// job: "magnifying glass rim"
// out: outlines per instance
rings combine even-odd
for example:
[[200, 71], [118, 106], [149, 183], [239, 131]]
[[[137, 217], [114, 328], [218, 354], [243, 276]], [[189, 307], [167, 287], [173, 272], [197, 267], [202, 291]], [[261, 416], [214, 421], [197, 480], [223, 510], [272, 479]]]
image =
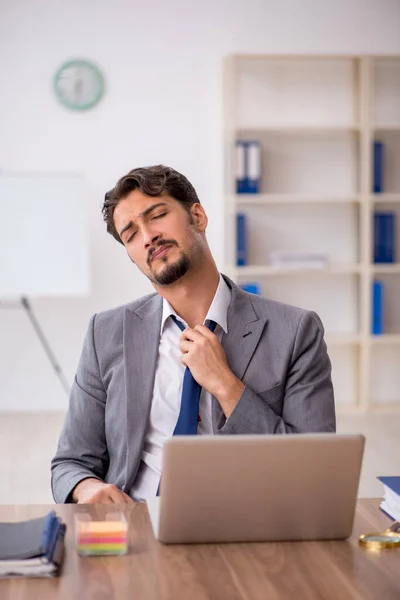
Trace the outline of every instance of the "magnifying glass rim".
[[[400, 533], [382, 532], [371, 532], [361, 535], [359, 538], [359, 543], [365, 547], [376, 548], [389, 548], [400, 547]], [[382, 540], [372, 539], [369, 538], [376, 538], [378, 537], [382, 538]]]

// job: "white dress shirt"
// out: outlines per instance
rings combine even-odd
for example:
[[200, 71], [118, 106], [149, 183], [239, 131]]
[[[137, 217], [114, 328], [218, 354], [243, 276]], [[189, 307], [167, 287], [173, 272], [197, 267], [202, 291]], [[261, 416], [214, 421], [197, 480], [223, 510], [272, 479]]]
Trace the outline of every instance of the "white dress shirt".
[[[164, 442], [167, 438], [172, 436], [178, 419], [181, 401], [183, 377], [186, 368], [180, 361], [181, 353], [179, 346], [181, 331], [170, 315], [175, 315], [185, 327], [189, 326], [177, 315], [168, 302], [164, 298], [159, 347], [150, 415], [140, 466], [135, 482], [130, 492], [131, 497], [136, 500], [143, 500], [156, 495], [158, 489], [162, 467], [162, 455]], [[214, 333], [221, 342], [223, 331], [227, 332], [227, 314], [232, 292], [220, 274], [219, 285], [204, 322], [212, 320], [217, 323]], [[212, 395], [202, 387], [200, 398], [199, 412], [201, 420], [198, 425], [198, 434], [212, 434], [212, 422], [211, 417]]]

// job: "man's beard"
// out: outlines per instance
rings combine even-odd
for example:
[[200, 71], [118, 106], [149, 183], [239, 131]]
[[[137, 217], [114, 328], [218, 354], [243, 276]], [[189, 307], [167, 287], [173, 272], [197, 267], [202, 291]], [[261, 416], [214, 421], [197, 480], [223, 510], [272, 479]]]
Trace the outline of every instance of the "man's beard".
[[147, 277], [153, 282], [160, 286], [168, 286], [173, 284], [183, 277], [189, 270], [191, 266], [191, 262], [188, 256], [182, 252], [174, 264], [167, 264], [167, 257], [165, 260], [165, 266], [158, 272], [153, 272]]

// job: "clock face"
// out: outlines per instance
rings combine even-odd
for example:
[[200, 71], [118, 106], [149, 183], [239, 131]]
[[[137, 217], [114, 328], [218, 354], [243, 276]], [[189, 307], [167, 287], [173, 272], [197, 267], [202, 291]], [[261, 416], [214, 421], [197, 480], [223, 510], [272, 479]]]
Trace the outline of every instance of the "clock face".
[[59, 68], [54, 78], [54, 89], [57, 97], [62, 104], [68, 108], [74, 110], [86, 110], [94, 106], [102, 97], [104, 90], [104, 82], [102, 74], [98, 67], [91, 62], [86, 60], [78, 59], [66, 62]]

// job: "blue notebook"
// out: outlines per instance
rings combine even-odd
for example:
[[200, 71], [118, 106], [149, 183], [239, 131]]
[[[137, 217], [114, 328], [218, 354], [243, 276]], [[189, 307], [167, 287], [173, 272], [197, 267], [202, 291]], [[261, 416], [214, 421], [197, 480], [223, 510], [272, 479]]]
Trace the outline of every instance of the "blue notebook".
[[393, 492], [399, 496], [399, 501], [400, 499], [400, 476], [381, 476], [377, 478], [388, 488]]
[[384, 498], [380, 505], [380, 509], [392, 519], [400, 521], [400, 476], [382, 476], [377, 478], [383, 483], [384, 487]]
[[54, 511], [50, 511], [46, 516], [21, 522], [0, 523], [0, 577], [17, 576], [45, 577], [57, 575], [62, 562], [66, 527]]
[[53, 536], [54, 529], [57, 519], [55, 512], [51, 511], [46, 516], [22, 522], [12, 523], [0, 523], [0, 560], [25, 559], [46, 555]]

